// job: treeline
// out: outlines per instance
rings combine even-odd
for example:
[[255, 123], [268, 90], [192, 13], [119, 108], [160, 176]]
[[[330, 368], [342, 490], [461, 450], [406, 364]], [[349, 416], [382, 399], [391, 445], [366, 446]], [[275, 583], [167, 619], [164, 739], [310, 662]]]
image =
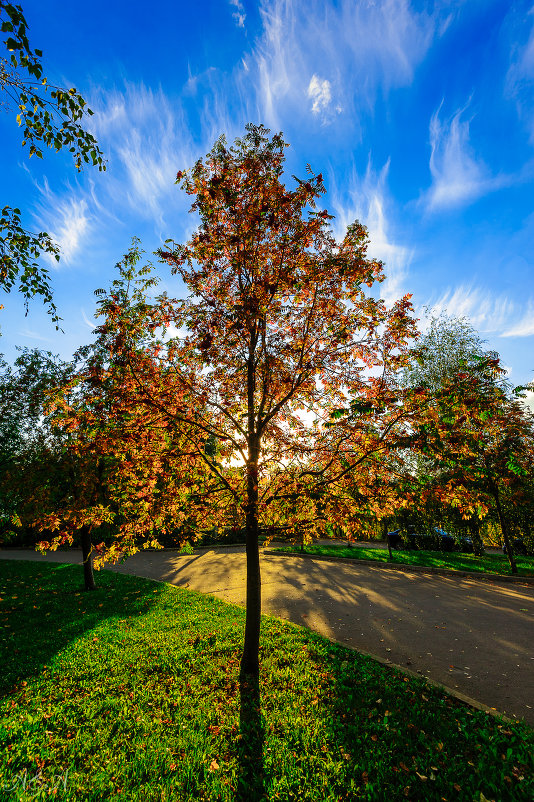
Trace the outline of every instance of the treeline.
[[[487, 546], [503, 546], [503, 521], [510, 541], [521, 538], [529, 550], [534, 550], [534, 483], [532, 479], [532, 418], [517, 398], [525, 388], [515, 393], [503, 376], [495, 353], [484, 351], [483, 343], [467, 321], [443, 316], [433, 319], [428, 332], [417, 341], [406, 366], [399, 372], [397, 389], [410, 407], [407, 426], [381, 450], [367, 456], [365, 467], [323, 493], [313, 522], [300, 514], [262, 520], [261, 538], [345, 537], [350, 540], [383, 538], [389, 529], [400, 529], [405, 536], [414, 531], [428, 534], [436, 525], [460, 539], [468, 537]], [[89, 551], [95, 538], [109, 549], [117, 540], [118, 531], [131, 530], [130, 548], [152, 545], [175, 547], [190, 543], [203, 544], [244, 542], [245, 533], [238, 509], [219, 511], [218, 521], [207, 513], [195, 514], [201, 487], [198, 476], [184, 476], [182, 463], [173, 462], [172, 440], [158, 438], [157, 419], [106, 419], [107, 439], [92, 439], [90, 455], [80, 438], [95, 435], [70, 426], [65, 404], [94, 404], [90, 416], [107, 415], [105, 394], [80, 397], [79, 378], [99, 349], [95, 344], [80, 350], [70, 362], [40, 350], [23, 349], [12, 367], [2, 360], [0, 374], [0, 542], [4, 545], [52, 544], [62, 526], [71, 535], [60, 542], [82, 544], [85, 532]], [[363, 411], [354, 407], [331, 411], [327, 425]], [[214, 436], [204, 446], [207, 457], [216, 458], [220, 449]], [[343, 506], [346, 514], [329, 517], [325, 511]], [[169, 498], [179, 495], [183, 507], [178, 511]], [[219, 461], [220, 469], [231, 475], [236, 469]], [[414, 413], [414, 398], [423, 397], [422, 389], [427, 393]], [[195, 499], [184, 493], [184, 486], [194, 489]], [[203, 510], [213, 501], [208, 494]]]

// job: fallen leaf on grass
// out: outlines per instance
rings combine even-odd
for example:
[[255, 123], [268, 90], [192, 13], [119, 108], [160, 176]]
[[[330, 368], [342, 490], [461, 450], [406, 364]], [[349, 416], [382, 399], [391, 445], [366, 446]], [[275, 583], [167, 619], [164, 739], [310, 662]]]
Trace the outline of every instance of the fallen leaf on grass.
[[219, 769], [219, 765], [215, 759], [213, 759], [210, 764], [209, 770], [212, 772]]

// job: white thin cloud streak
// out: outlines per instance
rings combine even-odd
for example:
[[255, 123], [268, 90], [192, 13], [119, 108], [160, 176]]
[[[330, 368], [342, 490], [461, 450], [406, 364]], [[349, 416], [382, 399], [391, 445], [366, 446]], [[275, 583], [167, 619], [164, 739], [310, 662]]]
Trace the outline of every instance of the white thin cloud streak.
[[90, 320], [85, 312], [86, 311], [82, 308], [81, 307], [81, 312], [83, 321], [88, 328], [92, 331], [99, 325], [95, 320]]
[[334, 188], [333, 195], [333, 206], [336, 213], [336, 235], [339, 240], [344, 234], [348, 225], [357, 219], [367, 227], [370, 241], [368, 255], [384, 262], [386, 279], [380, 286], [380, 294], [388, 306], [404, 294], [403, 284], [413, 255], [412, 250], [406, 246], [393, 241], [391, 233], [392, 226], [388, 218], [389, 201], [386, 190], [386, 185], [389, 166], [389, 160], [377, 175], [369, 164], [363, 179], [353, 174], [349, 192], [349, 199], [343, 199]]
[[89, 232], [89, 218], [87, 214], [87, 204], [85, 200], [77, 200], [69, 199], [61, 202], [57, 210], [57, 222], [52, 224], [51, 231], [53, 237], [59, 244], [63, 260], [67, 265], [71, 262], [85, 241]]
[[462, 119], [469, 105], [470, 100], [461, 108], [456, 110], [452, 116], [442, 121], [440, 117], [443, 101], [432, 116], [429, 127], [431, 151], [429, 165], [433, 183], [422, 199], [427, 211], [434, 212], [464, 206], [491, 192], [522, 181], [533, 172], [530, 164], [525, 164], [517, 173], [492, 175], [489, 169], [482, 159], [477, 156], [470, 140], [470, 127], [471, 119]]
[[[176, 172], [189, 168], [209, 151], [222, 133], [230, 142], [243, 133], [244, 125], [250, 118], [246, 97], [241, 97], [239, 92], [241, 65], [235, 74], [225, 75], [214, 69], [207, 70], [196, 76], [189, 76], [182, 89], [181, 99], [172, 99], [160, 89], [153, 90], [143, 85], [126, 84], [123, 90], [101, 91], [93, 103], [95, 133], [110, 162], [105, 182], [112, 208], [121, 209], [124, 218], [126, 205], [131, 213], [147, 221], [154, 221], [159, 234], [168, 235], [168, 218], [188, 209], [191, 203], [189, 198], [175, 186]], [[188, 117], [186, 100], [194, 96], [196, 104], [195, 113], [200, 115], [200, 139], [193, 139], [192, 132], [194, 128]], [[230, 98], [237, 86], [238, 100], [232, 104]], [[188, 217], [184, 230], [187, 235], [191, 221]], [[226, 91], [231, 84], [232, 92]]]
[[230, 5], [235, 8], [235, 11], [231, 14], [236, 23], [238, 27], [244, 28], [246, 19], [246, 15], [244, 6], [241, 0], [229, 0]]
[[34, 340], [45, 342], [52, 342], [51, 338], [42, 335], [32, 330], [26, 329], [22, 329], [24, 330], [19, 330], [18, 335], [24, 337]]
[[315, 0], [263, 0], [259, 9], [264, 27], [252, 55], [258, 74], [258, 107], [262, 117], [271, 127], [278, 128], [285, 113], [293, 114], [298, 111], [321, 115], [322, 121], [328, 120], [327, 112], [372, 110], [377, 91], [411, 84], [415, 70], [424, 58], [435, 35], [439, 35], [441, 12], [416, 12], [407, 0], [383, 0], [379, 2], [359, 2], [344, 0], [334, 5]]
[[[64, 196], [57, 196], [50, 189], [46, 178], [42, 187], [38, 185], [39, 191], [43, 200], [39, 203], [35, 215], [36, 221], [45, 228], [60, 249], [61, 263], [66, 265], [71, 264], [86, 241], [91, 229], [91, 217], [88, 211], [88, 204], [85, 198], [76, 196], [71, 190]], [[49, 255], [45, 256], [53, 267], [57, 265], [55, 258]]]
[[199, 153], [192, 143], [190, 129], [180, 103], [172, 104], [162, 90], [153, 90], [142, 85], [127, 84], [122, 92], [118, 90], [101, 92], [95, 104], [94, 126], [99, 140], [110, 157], [110, 165], [107, 183], [111, 195], [124, 203], [125, 198], [134, 212], [147, 219], [156, 219], [162, 225], [165, 205], [178, 196], [174, 183], [177, 170], [191, 167]]
[[531, 299], [528, 304], [527, 310], [523, 317], [508, 328], [500, 335], [503, 337], [525, 337], [534, 335], [534, 303]]
[[437, 299], [428, 301], [424, 306], [429, 308], [429, 317], [438, 316], [443, 312], [452, 317], [467, 317], [476, 329], [483, 332], [501, 332], [509, 323], [516, 313], [517, 307], [515, 303], [503, 295], [496, 295], [490, 291], [470, 285], [463, 284], [455, 288], [448, 288]]
[[432, 177], [432, 184], [426, 198], [427, 207], [431, 210], [457, 206], [470, 202], [486, 192], [491, 188], [492, 181], [487, 168], [482, 161], [476, 158], [469, 142], [469, 133], [470, 121], [460, 119], [465, 111], [465, 107], [456, 111], [451, 118], [442, 123], [439, 117], [441, 104], [430, 121], [430, 135], [431, 153], [429, 166]]
[[[506, 90], [509, 97], [513, 97], [516, 101], [519, 117], [525, 120], [530, 132], [530, 140], [534, 145], [534, 107], [533, 103], [534, 95], [534, 5], [528, 13], [530, 20], [530, 31], [526, 42], [522, 45], [514, 45], [511, 55], [509, 68], [506, 80]], [[523, 30], [527, 28], [527, 19], [522, 26]]]

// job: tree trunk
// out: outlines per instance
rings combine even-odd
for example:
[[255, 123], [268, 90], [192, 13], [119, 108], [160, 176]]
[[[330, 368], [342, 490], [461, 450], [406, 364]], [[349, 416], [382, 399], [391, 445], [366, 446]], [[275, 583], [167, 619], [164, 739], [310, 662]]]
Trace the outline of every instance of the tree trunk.
[[386, 540], [388, 549], [388, 555], [389, 553], [388, 559], [391, 560], [393, 559], [392, 553], [392, 549], [390, 539], [388, 536], [388, 523], [387, 519], [383, 519], [382, 523], [383, 527], [383, 534]]
[[259, 644], [261, 613], [261, 584], [259, 554], [258, 529], [258, 470], [259, 442], [254, 437], [249, 447], [249, 461], [247, 467], [247, 499], [246, 522], [246, 562], [247, 566], [246, 589], [246, 618], [244, 643], [240, 669], [241, 675], [249, 675], [253, 677], [259, 677]]
[[473, 544], [473, 551], [476, 556], [483, 556], [485, 552], [483, 541], [480, 535], [480, 520], [476, 516], [471, 519], [470, 524], [470, 528]]
[[492, 489], [503, 537], [506, 548], [506, 552], [510, 565], [512, 574], [517, 574], [518, 571], [511, 543], [508, 532], [508, 528], [506, 520], [500, 504], [498, 489], [494, 484]]
[[92, 591], [96, 589], [93, 572], [92, 557], [92, 552], [93, 548], [91, 540], [91, 534], [89, 528], [84, 525], [81, 529], [81, 540], [85, 589], [87, 591]]

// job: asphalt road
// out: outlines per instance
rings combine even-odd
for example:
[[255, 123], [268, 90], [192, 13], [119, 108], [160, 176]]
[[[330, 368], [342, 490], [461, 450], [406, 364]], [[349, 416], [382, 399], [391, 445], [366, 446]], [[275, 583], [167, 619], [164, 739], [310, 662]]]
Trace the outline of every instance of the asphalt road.
[[[329, 562], [275, 554], [266, 549], [261, 557], [263, 613], [286, 619], [429, 679], [511, 717], [523, 718], [534, 727], [534, 588], [533, 584], [475, 580], [454, 576], [436, 576], [431, 574], [364, 565]], [[211, 594], [233, 603], [245, 605], [245, 556], [243, 547], [232, 547], [180, 555], [176, 551], [140, 552], [113, 570], [159, 580]], [[45, 559], [57, 562], [81, 562], [80, 552], [58, 552], [42, 557], [34, 552], [18, 550], [0, 550], [0, 559]]]

